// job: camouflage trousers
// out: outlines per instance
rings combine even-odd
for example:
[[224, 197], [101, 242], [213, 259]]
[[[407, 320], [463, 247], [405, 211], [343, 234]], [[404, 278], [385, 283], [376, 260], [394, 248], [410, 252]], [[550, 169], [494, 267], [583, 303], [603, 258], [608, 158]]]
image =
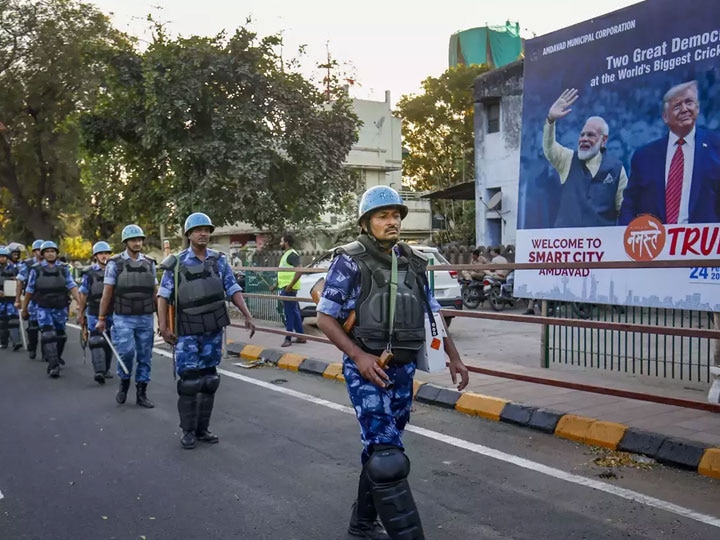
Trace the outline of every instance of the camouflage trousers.
[[20, 322], [19, 318], [18, 311], [12, 302], [0, 302], [0, 344], [4, 347], [8, 345], [9, 341], [12, 341], [13, 345], [22, 344], [19, 330], [19, 326]]
[[66, 325], [68, 318], [68, 308], [45, 308], [37, 306], [36, 311], [36, 318], [40, 329], [47, 328], [47, 329], [51, 328], [60, 333], [64, 334]]
[[412, 363], [386, 368], [386, 374], [395, 385], [390, 389], [383, 389], [365, 379], [360, 373], [355, 363], [345, 355], [343, 363], [343, 372], [349, 397], [359, 422], [363, 447], [361, 458], [363, 466], [369, 457], [371, 447], [378, 444], [395, 446], [404, 449], [401, 437], [410, 416], [413, 394], [413, 381], [416, 365]]
[[154, 337], [153, 315], [122, 315], [114, 314], [113, 321], [112, 342], [130, 374], [125, 374], [118, 364], [117, 375], [124, 379], [130, 379], [136, 361], [135, 376], [136, 382], [149, 382], [152, 362], [152, 352]]
[[175, 349], [175, 355], [176, 371], [178, 376], [182, 377], [184, 372], [192, 370], [198, 370], [215, 367], [220, 364], [222, 357], [222, 347], [223, 331], [219, 331], [196, 335], [191, 335], [179, 336]]

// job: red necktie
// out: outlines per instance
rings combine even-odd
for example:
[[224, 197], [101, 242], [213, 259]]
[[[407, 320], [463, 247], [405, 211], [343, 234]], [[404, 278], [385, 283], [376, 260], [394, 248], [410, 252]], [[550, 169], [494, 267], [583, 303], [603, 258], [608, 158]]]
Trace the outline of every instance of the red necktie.
[[684, 165], [684, 157], [682, 149], [682, 145], [686, 142], [681, 137], [677, 142], [677, 147], [671, 161], [666, 188], [666, 224], [674, 224], [678, 222], [683, 181]]

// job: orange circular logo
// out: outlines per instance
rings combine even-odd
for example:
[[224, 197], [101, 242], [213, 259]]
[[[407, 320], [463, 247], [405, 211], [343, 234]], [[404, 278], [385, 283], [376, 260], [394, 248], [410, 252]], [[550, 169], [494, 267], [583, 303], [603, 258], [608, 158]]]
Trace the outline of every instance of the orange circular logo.
[[630, 258], [636, 261], [650, 261], [655, 259], [663, 250], [666, 240], [666, 233], [664, 225], [655, 216], [648, 214], [643, 214], [632, 220], [627, 226], [624, 235], [624, 247], [627, 254]]

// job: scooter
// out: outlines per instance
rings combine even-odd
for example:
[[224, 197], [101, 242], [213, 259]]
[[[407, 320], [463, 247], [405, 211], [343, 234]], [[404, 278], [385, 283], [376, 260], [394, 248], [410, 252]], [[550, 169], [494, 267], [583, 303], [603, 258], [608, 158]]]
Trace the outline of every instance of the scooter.
[[486, 296], [484, 292], [484, 282], [480, 280], [476, 279], [459, 278], [458, 280], [461, 286], [461, 296], [463, 305], [469, 309], [475, 309], [486, 300]]
[[514, 272], [511, 272], [505, 280], [489, 276], [485, 276], [483, 284], [484, 294], [488, 299], [493, 310], [498, 311], [502, 311], [507, 306], [513, 307], [518, 300], [513, 297], [514, 279]]

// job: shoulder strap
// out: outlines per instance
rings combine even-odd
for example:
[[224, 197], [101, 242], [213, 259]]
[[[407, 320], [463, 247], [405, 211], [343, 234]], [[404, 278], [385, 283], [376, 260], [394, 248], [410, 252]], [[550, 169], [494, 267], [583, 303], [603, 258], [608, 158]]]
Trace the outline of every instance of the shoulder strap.
[[349, 243], [341, 246], [335, 249], [335, 255], [343, 253], [349, 256], [354, 256], [362, 254], [366, 251], [365, 246], [359, 241], [355, 240], [355, 241]]

